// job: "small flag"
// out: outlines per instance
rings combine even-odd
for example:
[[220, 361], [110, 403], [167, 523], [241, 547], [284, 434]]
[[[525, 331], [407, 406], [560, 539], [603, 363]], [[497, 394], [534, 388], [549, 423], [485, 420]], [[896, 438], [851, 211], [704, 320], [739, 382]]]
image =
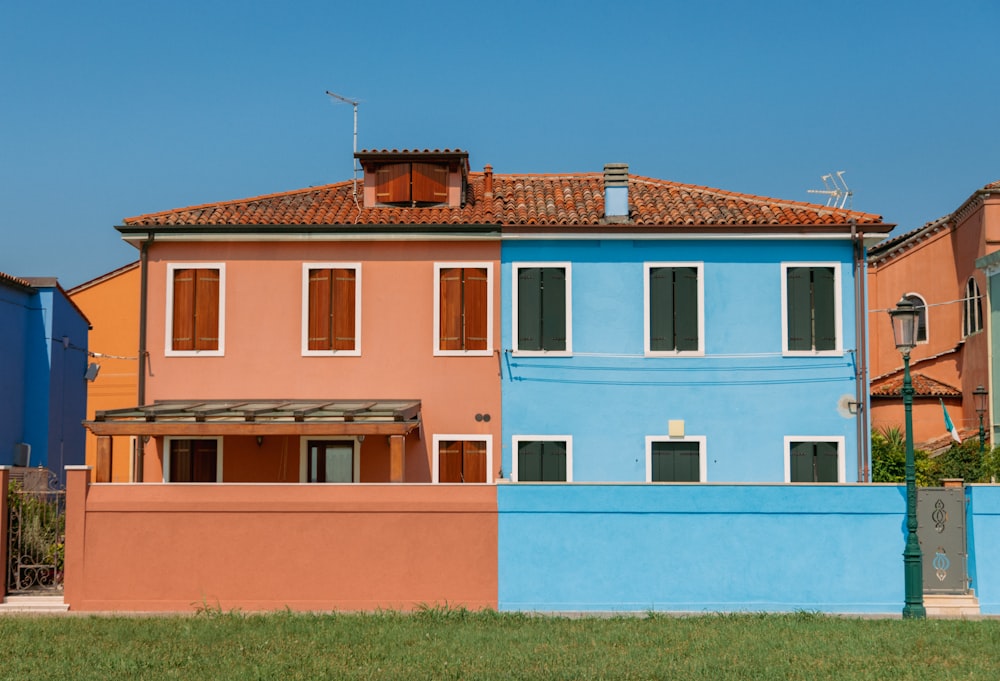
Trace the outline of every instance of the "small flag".
[[953, 440], [958, 443], [962, 443], [957, 430], [950, 418], [942, 399], [940, 400], [943, 411], [945, 424], [946, 428], [949, 432]]

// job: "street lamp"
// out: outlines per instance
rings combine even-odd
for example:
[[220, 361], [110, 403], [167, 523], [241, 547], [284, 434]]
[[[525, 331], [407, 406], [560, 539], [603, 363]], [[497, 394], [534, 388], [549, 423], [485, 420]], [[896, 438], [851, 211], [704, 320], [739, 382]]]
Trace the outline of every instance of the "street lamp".
[[984, 416], [987, 410], [987, 398], [988, 392], [981, 384], [973, 392], [975, 399], [975, 406], [979, 421], [979, 440], [980, 446], [979, 451], [981, 462], [985, 449], [985, 441]]
[[912, 414], [913, 389], [909, 369], [910, 351], [916, 346], [916, 328], [920, 310], [904, 297], [900, 300], [895, 309], [890, 311], [896, 349], [902, 353], [904, 365], [904, 378], [902, 390], [905, 419], [905, 462], [907, 539], [903, 554], [904, 560], [905, 602], [902, 614], [903, 618], [924, 618], [926, 613], [923, 603], [922, 568], [922, 556], [917, 536], [916, 487], [913, 441]]

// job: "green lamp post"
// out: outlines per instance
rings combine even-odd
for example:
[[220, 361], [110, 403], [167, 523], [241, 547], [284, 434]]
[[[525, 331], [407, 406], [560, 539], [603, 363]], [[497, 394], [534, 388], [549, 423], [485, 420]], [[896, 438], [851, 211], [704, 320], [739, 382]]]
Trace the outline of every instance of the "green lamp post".
[[980, 464], [982, 460], [985, 450], [985, 440], [984, 417], [987, 410], [987, 400], [988, 392], [981, 384], [973, 392], [975, 399], [975, 406], [979, 421], [979, 442]]
[[905, 450], [906, 512], [907, 538], [903, 554], [904, 562], [905, 597], [902, 618], [925, 618], [926, 612], [923, 604], [922, 555], [917, 535], [916, 486], [913, 441], [912, 412], [913, 390], [909, 369], [910, 351], [916, 346], [916, 327], [920, 311], [904, 297], [890, 313], [896, 348], [902, 354], [904, 365], [904, 378], [902, 392], [904, 406], [906, 443]]

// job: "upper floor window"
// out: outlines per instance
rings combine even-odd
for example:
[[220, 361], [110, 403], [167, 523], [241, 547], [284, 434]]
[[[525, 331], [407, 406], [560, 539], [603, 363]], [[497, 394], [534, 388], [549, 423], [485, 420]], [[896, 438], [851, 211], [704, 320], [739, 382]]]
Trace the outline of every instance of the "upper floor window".
[[193, 356], [197, 355], [220, 356], [224, 350], [224, 327], [225, 269], [223, 264], [174, 264], [167, 265], [168, 280], [167, 291], [166, 354], [176, 356]]
[[475, 435], [435, 435], [433, 439], [433, 481], [443, 483], [484, 483], [491, 482], [491, 440], [489, 436]]
[[408, 204], [412, 205], [448, 203], [448, 164], [420, 162], [400, 162], [381, 165], [376, 171], [376, 199], [379, 204]]
[[814, 354], [818, 353], [837, 354], [841, 353], [841, 318], [840, 263], [782, 263], [782, 292], [784, 353], [789, 354]]
[[706, 480], [705, 436], [700, 436], [677, 438], [670, 438], [659, 436], [646, 436], [646, 482], [699, 482]]
[[916, 332], [916, 337], [915, 339], [917, 343], [928, 343], [928, 316], [926, 303], [920, 295], [913, 293], [904, 295], [904, 299], [911, 303], [918, 312]]
[[451, 263], [435, 265], [435, 291], [434, 326], [436, 330], [434, 355], [488, 355], [492, 353], [492, 263]]
[[963, 322], [963, 336], [968, 336], [982, 330], [983, 326], [982, 313], [982, 304], [980, 291], [977, 283], [974, 278], [970, 278], [967, 283], [965, 291]]
[[795, 483], [835, 483], [844, 481], [845, 471], [843, 452], [845, 441], [843, 437], [798, 437], [790, 436], [785, 438], [785, 481]]
[[514, 263], [512, 283], [514, 303], [514, 313], [512, 317], [513, 351], [524, 353], [554, 353], [569, 354], [572, 350], [571, 323], [571, 269], [569, 263]]
[[645, 354], [700, 354], [704, 353], [703, 336], [703, 280], [701, 263], [646, 263], [644, 284], [645, 300]]
[[513, 441], [512, 479], [516, 482], [572, 482], [572, 439], [568, 436], [514, 436]]
[[303, 272], [302, 355], [328, 355], [333, 354], [353, 356], [360, 355], [360, 263], [304, 263]]

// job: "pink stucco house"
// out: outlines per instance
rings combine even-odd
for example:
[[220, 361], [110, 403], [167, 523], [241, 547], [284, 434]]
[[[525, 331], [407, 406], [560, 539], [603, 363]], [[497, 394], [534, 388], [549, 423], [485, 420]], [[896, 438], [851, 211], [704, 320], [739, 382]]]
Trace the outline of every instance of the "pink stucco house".
[[[973, 192], [954, 212], [910, 232], [888, 240], [870, 249], [868, 260], [871, 397], [871, 421], [873, 429], [903, 425], [903, 409], [900, 397], [902, 378], [902, 358], [895, 348], [888, 312], [904, 296], [921, 309], [919, 343], [911, 353], [911, 369], [915, 392], [913, 418], [915, 445], [933, 450], [948, 446], [949, 442], [941, 406], [942, 401], [963, 439], [978, 435], [979, 421], [972, 392], [979, 386], [990, 387], [989, 352], [990, 331], [986, 273], [977, 265], [977, 260], [998, 250], [1000, 243], [1000, 181]], [[985, 416], [986, 437], [992, 437], [992, 409]]]

